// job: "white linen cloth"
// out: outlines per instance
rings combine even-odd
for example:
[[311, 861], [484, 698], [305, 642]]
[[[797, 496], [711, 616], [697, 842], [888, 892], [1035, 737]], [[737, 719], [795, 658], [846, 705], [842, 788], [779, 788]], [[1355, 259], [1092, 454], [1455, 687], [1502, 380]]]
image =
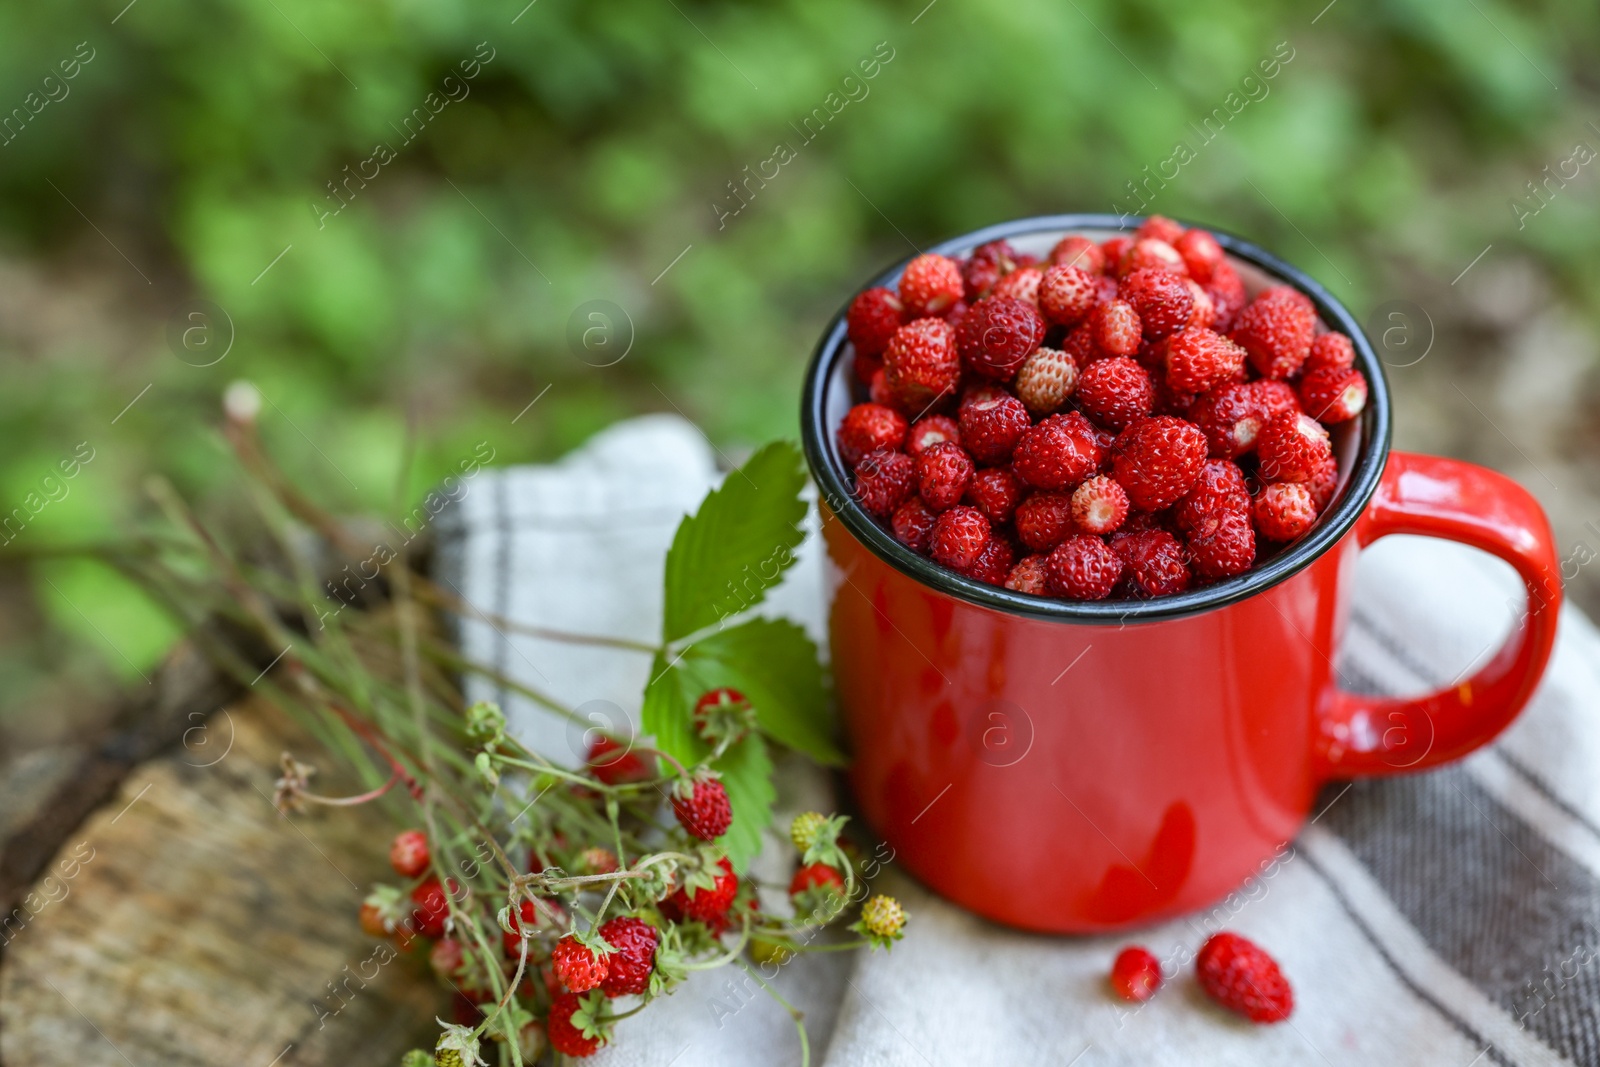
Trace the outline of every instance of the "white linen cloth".
[[[1213, 909], [1123, 937], [1047, 937], [1006, 930], [946, 904], [891, 868], [883, 888], [899, 896], [912, 917], [906, 938], [887, 953], [813, 953], [785, 966], [774, 986], [806, 1016], [812, 1063], [827, 1067], [1350, 1064], [1600, 1064], [1600, 647], [1600, 635], [1582, 613], [1567, 607], [1554, 660], [1534, 702], [1496, 744], [1451, 767], [1418, 776], [1332, 786], [1322, 797], [1313, 821], [1259, 878]], [[485, 472], [440, 524], [439, 572], [473, 607], [524, 623], [652, 641], [659, 631], [661, 564], [677, 523], [720, 478], [715, 452], [695, 427], [675, 417], [649, 416], [614, 426], [557, 464]], [[1507, 566], [1438, 540], [1390, 537], [1362, 555], [1352, 623], [1339, 664], [1345, 678], [1378, 693], [1418, 692], [1451, 683], [1496, 645], [1521, 608], [1521, 587]], [[698, 973], [675, 995], [620, 1026], [615, 1043], [590, 1060], [599, 1067], [797, 1065], [801, 1046], [789, 1014], [733, 967]], [[1256, 1028], [1211, 1006], [1182, 965], [1146, 1006], [1127, 1006], [1109, 995], [1105, 978], [1117, 950], [1137, 941], [1164, 958], [1188, 960], [1209, 933], [1224, 927], [1248, 935], [1276, 955], [1294, 986], [1297, 1008], [1288, 1023]], [[512, 635], [469, 614], [458, 622], [463, 651], [608, 723], [636, 716], [649, 665], [646, 656]], [[825, 649], [820, 548], [814, 529], [787, 581], [759, 610], [802, 622]], [[582, 759], [581, 734], [514, 694], [475, 680], [470, 696], [500, 700], [520, 737], [551, 755]], [[792, 812], [832, 805], [830, 779], [798, 762], [780, 770], [775, 847]], [[757, 861], [756, 875], [781, 887], [790, 872], [780, 846]]]

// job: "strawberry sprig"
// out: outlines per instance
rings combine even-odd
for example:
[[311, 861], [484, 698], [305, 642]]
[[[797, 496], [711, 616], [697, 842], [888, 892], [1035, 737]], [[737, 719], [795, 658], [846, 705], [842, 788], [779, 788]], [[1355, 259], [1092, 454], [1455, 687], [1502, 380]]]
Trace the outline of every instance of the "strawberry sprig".
[[[793, 826], [797, 867], [830, 871], [818, 877], [836, 892], [826, 908], [796, 898], [789, 912], [764, 909], [746, 866], [759, 849], [772, 843], [772, 745], [793, 749], [826, 764], [838, 764], [817, 650], [797, 625], [749, 614], [791, 564], [801, 537], [803, 465], [794, 446], [776, 443], [758, 451], [681, 524], [666, 563], [663, 626], [659, 643], [553, 630], [486, 615], [428, 578], [403, 553], [376, 553], [284, 477], [262, 450], [249, 405], [234, 406], [223, 430], [240, 463], [249, 520], [228, 523], [250, 537], [233, 544], [197, 516], [170, 486], [157, 482], [152, 493], [174, 530], [82, 550], [121, 570], [175, 616], [220, 669], [302, 721], [322, 752], [284, 755], [275, 798], [284, 811], [378, 803], [394, 816], [399, 832], [389, 852], [395, 879], [372, 887], [358, 913], [363, 931], [427, 962], [456, 1003], [432, 1050], [407, 1052], [403, 1067], [524, 1067], [552, 1048], [570, 1057], [585, 1056], [617, 1038], [620, 1025], [701, 969], [741, 966], [795, 1018], [804, 1060], [810, 1056], [803, 1021], [767, 981], [796, 952], [888, 943], [881, 896], [870, 899], [842, 818], [811, 813]], [[430, 624], [429, 610], [470, 613], [505, 631], [650, 657], [654, 663], [642, 703], [643, 737], [594, 733], [585, 765], [575, 766], [525, 744], [493, 703], [465, 703], [453, 679], [476, 674], [518, 693], [551, 714], [578, 721], [577, 713], [545, 693], [465, 657]], [[378, 570], [365, 585], [363, 610], [348, 610], [348, 587], [326, 581], [328, 557]], [[860, 940], [831, 940], [824, 931], [859, 903], [864, 926]]]

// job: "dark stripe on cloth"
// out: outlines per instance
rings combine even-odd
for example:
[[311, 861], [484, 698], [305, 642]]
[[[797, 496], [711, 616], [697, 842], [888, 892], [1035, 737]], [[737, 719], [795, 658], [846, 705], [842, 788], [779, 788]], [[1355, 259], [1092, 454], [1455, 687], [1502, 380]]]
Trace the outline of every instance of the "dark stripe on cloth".
[[1477, 1048], [1483, 1048], [1488, 1059], [1505, 1067], [1515, 1067], [1514, 1063], [1473, 1027], [1425, 988], [1413, 980], [1407, 972], [1399, 966], [1387, 948], [1347, 898], [1338, 884], [1318, 862], [1303, 848], [1297, 852], [1324, 882], [1340, 906], [1397, 978], [1417, 997], [1432, 1008]]

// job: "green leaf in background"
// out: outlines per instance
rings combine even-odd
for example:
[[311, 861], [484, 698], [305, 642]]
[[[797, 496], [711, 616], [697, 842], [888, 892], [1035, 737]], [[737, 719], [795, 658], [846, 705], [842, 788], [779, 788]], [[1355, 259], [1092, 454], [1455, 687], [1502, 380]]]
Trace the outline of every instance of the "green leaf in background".
[[743, 873], [751, 859], [760, 852], [762, 831], [771, 823], [776, 794], [772, 781], [772, 764], [764, 741], [759, 734], [751, 733], [732, 746], [713, 766], [720, 774], [732, 808], [733, 820], [728, 831], [720, 840], [736, 872]]
[[653, 736], [656, 747], [686, 764], [696, 762], [707, 753], [707, 748], [694, 732], [692, 721], [692, 707], [699, 694], [698, 690], [691, 693], [694, 683], [676, 664], [670, 666], [663, 653], [657, 652], [651, 664], [651, 680], [646, 686], [641, 713], [641, 729], [647, 735]]
[[842, 765], [846, 760], [832, 739], [825, 678], [815, 647], [800, 626], [785, 620], [754, 618], [734, 627], [711, 634], [694, 643], [683, 655], [682, 669], [695, 678], [700, 692], [723, 686], [738, 689], [752, 702], [760, 729], [775, 740], [826, 765]]
[[766, 445], [708, 495], [696, 513], [680, 523], [666, 561], [664, 596], [663, 640], [673, 642], [760, 603], [795, 559], [793, 551], [804, 539], [800, 526], [807, 506], [800, 496], [805, 480], [803, 461], [797, 446], [783, 440]]

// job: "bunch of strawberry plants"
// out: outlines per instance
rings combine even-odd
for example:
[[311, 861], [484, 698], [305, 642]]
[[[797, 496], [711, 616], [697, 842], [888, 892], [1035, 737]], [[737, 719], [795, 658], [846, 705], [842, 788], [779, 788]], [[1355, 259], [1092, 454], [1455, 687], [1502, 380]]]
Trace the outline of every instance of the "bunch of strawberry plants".
[[[808, 1062], [805, 1024], [768, 981], [796, 952], [889, 944], [900, 937], [906, 916], [892, 898], [870, 895], [843, 818], [807, 812], [789, 828], [797, 852], [789, 905], [769, 911], [748, 869], [773, 818], [773, 749], [780, 745], [829, 766], [843, 761], [831, 738], [825, 677], [813, 645], [798, 625], [745, 614], [780, 580], [802, 538], [804, 472], [797, 448], [782, 442], [760, 449], [681, 523], [666, 560], [663, 625], [659, 643], [551, 631], [488, 615], [497, 627], [651, 658], [638, 735], [590, 730], [586, 762], [572, 767], [521, 742], [493, 703], [465, 704], [458, 684], [467, 675], [485, 676], [558, 716], [578, 717], [555, 698], [466, 658], [438, 633], [436, 613], [476, 611], [400, 556], [382, 561], [383, 598], [358, 611], [329, 610], [330, 589], [316, 577], [344, 560], [375, 558], [371, 548], [286, 481], [259, 446], [251, 405], [244, 404], [223, 425], [244, 472], [251, 521], [204, 522], [163, 482], [151, 489], [172, 527], [81, 550], [119, 568], [174, 614], [222, 669], [295, 715], [364, 784], [357, 794], [330, 797], [311, 790], [313, 767], [286, 753], [274, 801], [291, 815], [312, 806], [384, 805], [402, 828], [389, 849], [395, 880], [374, 887], [351, 920], [429, 965], [455, 1001], [433, 1050], [408, 1052], [403, 1067], [534, 1063], [548, 1051], [583, 1058], [621, 1035], [618, 1026], [701, 969], [739, 966], [791, 1012]], [[853, 938], [821, 934], [857, 907]], [[280, 648], [276, 670], [256, 678]]]

